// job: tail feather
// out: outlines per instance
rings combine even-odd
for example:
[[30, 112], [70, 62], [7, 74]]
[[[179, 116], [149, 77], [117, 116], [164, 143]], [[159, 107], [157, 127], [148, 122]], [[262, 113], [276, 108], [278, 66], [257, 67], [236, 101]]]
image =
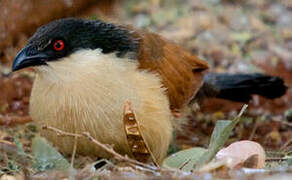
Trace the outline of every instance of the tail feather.
[[255, 73], [257, 74], [224, 74], [210, 73], [205, 75], [204, 79], [204, 83], [198, 94], [200, 99], [200, 96], [209, 97], [215, 97], [234, 101], [243, 102], [248, 102], [252, 97], [252, 95], [256, 94], [267, 98], [272, 99], [280, 97], [285, 94], [287, 88], [284, 83], [283, 79], [279, 77], [271, 76], [263, 74]]

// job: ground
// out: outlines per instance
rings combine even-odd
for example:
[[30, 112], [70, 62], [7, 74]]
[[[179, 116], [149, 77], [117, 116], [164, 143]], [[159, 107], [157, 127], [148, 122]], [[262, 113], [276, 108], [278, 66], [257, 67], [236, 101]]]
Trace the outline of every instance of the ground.
[[[21, 142], [25, 152], [29, 154], [31, 150], [31, 139], [37, 135], [37, 130], [28, 115], [28, 109], [29, 97], [33, 79], [33, 74], [30, 70], [15, 74], [10, 73], [11, 62], [19, 49], [24, 46], [28, 38], [37, 26], [57, 17], [72, 15], [79, 17], [94, 19], [98, 18], [123, 24], [130, 24], [135, 27], [148, 29], [176, 42], [211, 64], [211, 71], [235, 73], [246, 72], [252, 73], [257, 72], [265, 73], [282, 77], [288, 87], [292, 85], [292, 3], [288, 0], [277, 1], [267, 0], [207, 0], [203, 1], [195, 0], [160, 0], [144, 1], [126, 0], [113, 6], [106, 3], [106, 5], [92, 3], [81, 8], [77, 8], [71, 13], [58, 15], [47, 18], [39, 17], [39, 21], [32, 21], [34, 26], [17, 26], [22, 31], [17, 31], [6, 28], [4, 33], [0, 34], [5, 43], [0, 44], [0, 70], [1, 74], [0, 81], [0, 142], [5, 141], [15, 142], [15, 138]], [[226, 144], [240, 140], [247, 139], [259, 142], [266, 150], [268, 160], [277, 162], [292, 150], [291, 142], [292, 132], [292, 89], [288, 89], [286, 96], [273, 100], [268, 100], [255, 96], [249, 104], [249, 107]], [[181, 131], [176, 132], [176, 137], [170, 151], [176, 151], [196, 146], [207, 147], [212, 131], [217, 120], [232, 119], [242, 107], [243, 104], [217, 99], [207, 99], [200, 104], [200, 109], [193, 112], [189, 117], [189, 122], [183, 126]], [[19, 162], [13, 162], [9, 155], [0, 158], [0, 173], [17, 174], [25, 169], [30, 172], [35, 172]], [[74, 167], [81, 167], [96, 160], [84, 157], [77, 157]], [[118, 175], [128, 176], [125, 172], [132, 172], [134, 176], [143, 175], [128, 169], [124, 171], [118, 171]], [[18, 17], [11, 11], [7, 12], [12, 13], [11, 18]], [[12, 24], [24, 23], [10, 20]], [[167, 177], [172, 176], [166, 173]]]

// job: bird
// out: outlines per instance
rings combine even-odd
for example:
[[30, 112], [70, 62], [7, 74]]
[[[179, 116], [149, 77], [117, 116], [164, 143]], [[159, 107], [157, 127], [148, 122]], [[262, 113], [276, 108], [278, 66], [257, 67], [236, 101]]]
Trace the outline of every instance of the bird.
[[[102, 21], [73, 18], [65, 18], [53, 21], [40, 27], [29, 39], [26, 46], [16, 55], [12, 65], [12, 72], [29, 67], [34, 69], [35, 77], [30, 98], [29, 113], [38, 126], [44, 125], [54, 127], [72, 133], [89, 132], [94, 138], [103, 143], [112, 145], [115, 151], [132, 157], [132, 151], [128, 144], [125, 132], [123, 128], [123, 108], [126, 101], [130, 101], [133, 108], [142, 134], [157, 162], [161, 163], [166, 156], [168, 148], [172, 140], [173, 133], [180, 124], [180, 120], [174, 114], [181, 111], [191, 103], [202, 98], [214, 97], [243, 102], [248, 102], [254, 93], [271, 99], [279, 97], [285, 94], [287, 88], [282, 78], [263, 74], [221, 74], [208, 72], [209, 66], [208, 62], [197, 57], [180, 45], [153, 32], [137, 29], [127, 25], [120, 25]], [[106, 158], [110, 158], [112, 154], [84, 139], [78, 137], [76, 153], [80, 154]], [[41, 130], [41, 135], [45, 137], [63, 153], [72, 153], [74, 137], [58, 137], [55, 133]]]

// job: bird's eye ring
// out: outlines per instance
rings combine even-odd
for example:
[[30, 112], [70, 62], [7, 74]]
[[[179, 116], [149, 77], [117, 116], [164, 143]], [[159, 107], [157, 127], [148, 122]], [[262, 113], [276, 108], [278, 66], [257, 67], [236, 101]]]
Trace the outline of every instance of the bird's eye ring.
[[63, 40], [58, 40], [54, 42], [53, 47], [55, 51], [59, 51], [63, 50], [65, 45]]

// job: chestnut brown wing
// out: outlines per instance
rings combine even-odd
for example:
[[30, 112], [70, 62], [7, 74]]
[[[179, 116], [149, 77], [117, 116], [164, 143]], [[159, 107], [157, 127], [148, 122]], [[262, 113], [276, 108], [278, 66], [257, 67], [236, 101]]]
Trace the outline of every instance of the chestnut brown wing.
[[190, 101], [194, 96], [202, 85], [203, 81], [203, 75], [205, 70], [208, 69], [208, 63], [204, 61], [193, 55], [176, 44], [167, 40], [156, 34], [147, 32], [139, 32], [135, 35], [140, 39], [138, 56], [139, 64], [139, 69], [145, 69], [156, 72], [160, 75], [162, 80], [163, 84], [167, 90], [167, 94], [169, 98], [170, 103], [170, 107], [172, 110], [176, 110], [180, 109]]

